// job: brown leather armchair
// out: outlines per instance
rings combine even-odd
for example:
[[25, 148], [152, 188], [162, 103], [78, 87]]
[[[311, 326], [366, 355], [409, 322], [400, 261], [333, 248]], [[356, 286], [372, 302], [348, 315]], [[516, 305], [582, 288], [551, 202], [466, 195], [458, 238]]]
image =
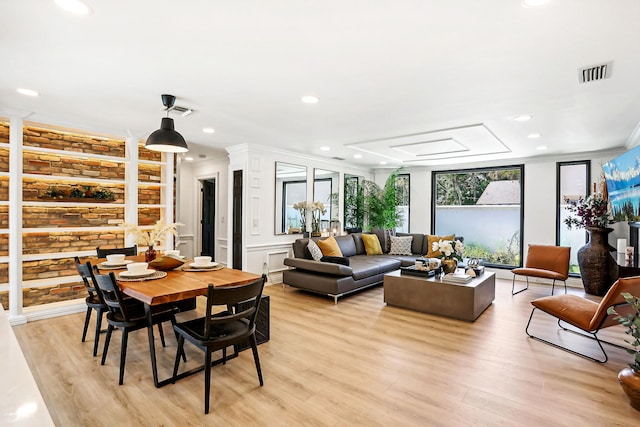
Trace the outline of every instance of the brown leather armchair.
[[[512, 295], [514, 295], [528, 289], [529, 285], [528, 277], [535, 277], [553, 280], [552, 287], [552, 296], [554, 289], [556, 280], [564, 281], [565, 295], [567, 291], [566, 282], [569, 273], [570, 247], [542, 245], [529, 245], [525, 266], [526, 267], [513, 269], [512, 291]], [[527, 283], [526, 287], [515, 292], [515, 279], [516, 275], [525, 276]]]
[[[603, 342], [620, 348], [626, 348], [624, 346], [599, 339], [597, 333], [604, 328], [620, 324], [615, 315], [609, 315], [607, 311], [609, 307], [613, 307], [622, 316], [626, 315], [632, 308], [623, 298], [622, 293], [629, 293], [633, 295], [640, 295], [640, 276], [621, 278], [616, 281], [599, 303], [572, 294], [555, 295], [539, 298], [532, 301], [533, 308], [525, 330], [528, 336], [539, 341], [600, 363], [606, 362], [608, 357], [602, 345]], [[596, 340], [604, 358], [598, 359], [533, 335], [528, 331], [536, 308], [558, 319], [558, 326], [565, 331], [571, 332]], [[562, 326], [561, 322], [564, 322], [583, 332], [579, 332]]]

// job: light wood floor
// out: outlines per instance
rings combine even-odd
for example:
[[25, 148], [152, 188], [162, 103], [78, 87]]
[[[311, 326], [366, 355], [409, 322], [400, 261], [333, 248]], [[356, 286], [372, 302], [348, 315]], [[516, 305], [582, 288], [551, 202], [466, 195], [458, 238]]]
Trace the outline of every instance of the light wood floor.
[[[631, 408], [615, 377], [631, 358], [622, 350], [606, 345], [611, 360], [606, 364], [595, 363], [527, 338], [524, 331], [531, 307], [529, 300], [550, 293], [548, 287], [533, 284], [533, 289], [512, 297], [510, 282], [497, 280], [496, 300], [474, 324], [385, 306], [382, 286], [343, 299], [335, 306], [332, 300], [276, 285], [264, 289], [271, 298], [271, 341], [259, 346], [265, 385], [260, 388], [250, 352], [242, 352], [240, 357], [212, 370], [211, 414], [203, 415], [203, 378], [202, 373], [157, 390], [152, 385], [146, 330], [131, 334], [124, 386], [117, 386], [120, 333], [114, 334], [106, 366], [91, 356], [93, 334], [81, 344], [82, 314], [29, 323], [13, 328], [57, 426], [129, 426], [267, 425], [282, 426], [317, 425], [344, 426], [360, 425], [479, 426], [640, 426], [640, 413]], [[579, 345], [584, 341], [585, 349], [593, 348], [593, 341], [558, 333], [554, 322], [542, 314], [538, 319], [536, 331]], [[169, 374], [177, 346], [167, 326], [168, 348], [159, 351], [162, 378]], [[188, 346], [189, 365], [202, 364], [202, 353]], [[609, 334], [620, 341], [624, 335], [618, 326]]]

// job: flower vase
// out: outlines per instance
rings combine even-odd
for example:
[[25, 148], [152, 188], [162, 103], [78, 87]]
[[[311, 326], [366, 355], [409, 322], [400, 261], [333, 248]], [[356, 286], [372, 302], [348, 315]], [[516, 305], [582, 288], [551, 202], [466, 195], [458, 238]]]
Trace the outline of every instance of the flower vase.
[[629, 399], [631, 406], [636, 410], [640, 411], [640, 375], [634, 371], [630, 368], [626, 368], [619, 372], [618, 377], [619, 382], [625, 393]]
[[456, 271], [458, 261], [455, 259], [442, 259], [441, 261], [441, 265], [444, 273], [446, 274], [453, 273]]
[[582, 281], [586, 293], [599, 296], [604, 296], [612, 284], [615, 273], [616, 262], [610, 254], [611, 248], [608, 243], [608, 234], [612, 232], [613, 228], [591, 227], [586, 227], [589, 237], [589, 242], [578, 250], [577, 257]]
[[151, 246], [150, 245], [145, 253], [145, 262], [150, 262], [156, 259], [157, 254], [156, 251], [152, 245]]

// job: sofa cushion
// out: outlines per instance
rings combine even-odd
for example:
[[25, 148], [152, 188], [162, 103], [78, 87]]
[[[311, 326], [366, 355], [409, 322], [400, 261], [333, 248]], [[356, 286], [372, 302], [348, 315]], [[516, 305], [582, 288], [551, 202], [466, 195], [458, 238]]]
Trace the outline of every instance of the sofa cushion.
[[376, 234], [379, 240], [382, 250], [383, 253], [388, 253], [390, 249], [390, 240], [389, 238], [390, 234], [390, 230], [380, 229], [373, 229], [370, 231], [374, 234]]
[[366, 254], [366, 252], [362, 238], [362, 233], [355, 233], [351, 235], [354, 241], [356, 248], [356, 255], [359, 255]]
[[355, 243], [353, 237], [350, 235], [345, 235], [343, 236], [336, 236], [335, 239], [339, 247], [343, 257], [349, 257], [357, 254], [357, 252]]
[[373, 255], [379, 255], [383, 253], [381, 247], [380, 242], [376, 234], [362, 234], [362, 238], [365, 248], [366, 254], [370, 256]]
[[350, 267], [353, 271], [352, 275], [354, 280], [359, 280], [396, 270], [400, 267], [400, 261], [386, 256], [376, 256], [358, 255], [350, 258]]
[[391, 245], [389, 255], [412, 255], [412, 246], [413, 236], [390, 236]]
[[334, 237], [330, 237], [323, 240], [318, 240], [318, 245], [322, 252], [323, 256], [337, 256], [341, 257], [343, 255], [337, 242]]
[[428, 251], [425, 255], [425, 257], [430, 258], [437, 258], [442, 255], [439, 250], [433, 251], [433, 243], [437, 243], [441, 240], [445, 241], [448, 240], [454, 240], [455, 234], [451, 235], [443, 236], [431, 235], [427, 235], [428, 247]]
[[311, 256], [315, 261], [319, 261], [322, 257], [323, 256], [322, 252], [320, 248], [315, 241], [309, 239], [309, 244], [308, 242], [307, 249], [308, 249]]

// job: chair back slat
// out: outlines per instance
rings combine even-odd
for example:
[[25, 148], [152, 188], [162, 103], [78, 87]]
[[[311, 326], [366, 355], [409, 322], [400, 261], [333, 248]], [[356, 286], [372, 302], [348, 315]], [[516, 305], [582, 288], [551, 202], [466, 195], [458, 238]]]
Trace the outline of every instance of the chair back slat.
[[98, 290], [96, 289], [95, 280], [91, 263], [87, 261], [86, 263], [81, 263], [78, 256], [75, 256], [74, 258], [76, 269], [80, 276], [88, 292], [91, 297], [97, 295], [100, 301], [103, 302], [102, 296]]
[[624, 314], [626, 310], [630, 308], [629, 304], [623, 299], [622, 293], [629, 293], [635, 296], [640, 295], [640, 276], [633, 276], [635, 277], [620, 278], [615, 282], [601, 301], [590, 323], [591, 330], [595, 330], [619, 324], [618, 320], [615, 319], [616, 315], [607, 315], [608, 307], [615, 306], [617, 313]]
[[570, 247], [543, 245], [529, 245], [527, 255], [525, 266], [528, 268], [533, 268], [553, 271], [559, 273], [566, 279], [569, 273]]
[[97, 258], [104, 258], [108, 255], [115, 254], [123, 254], [127, 256], [133, 256], [137, 255], [137, 245], [130, 247], [119, 248], [101, 249], [100, 247], [96, 247]]
[[126, 305], [121, 291], [117, 283], [116, 277], [112, 271], [108, 274], [103, 275], [101, 274], [94, 274], [96, 284], [102, 295], [105, 303], [108, 307], [110, 312], [116, 315], [120, 315], [124, 321], [131, 321], [130, 317], [128, 314]]
[[[205, 318], [204, 338], [209, 339], [215, 330], [216, 325], [227, 323], [242, 319], [246, 319], [249, 323], [249, 328], [253, 327], [258, 310], [266, 276], [262, 274], [262, 277], [252, 282], [242, 285], [230, 287], [216, 287], [211, 283], [208, 288]], [[247, 308], [239, 312], [234, 312], [234, 306], [239, 303], [250, 301], [254, 303]], [[226, 306], [228, 311], [221, 313], [214, 313], [213, 308], [217, 306]]]

